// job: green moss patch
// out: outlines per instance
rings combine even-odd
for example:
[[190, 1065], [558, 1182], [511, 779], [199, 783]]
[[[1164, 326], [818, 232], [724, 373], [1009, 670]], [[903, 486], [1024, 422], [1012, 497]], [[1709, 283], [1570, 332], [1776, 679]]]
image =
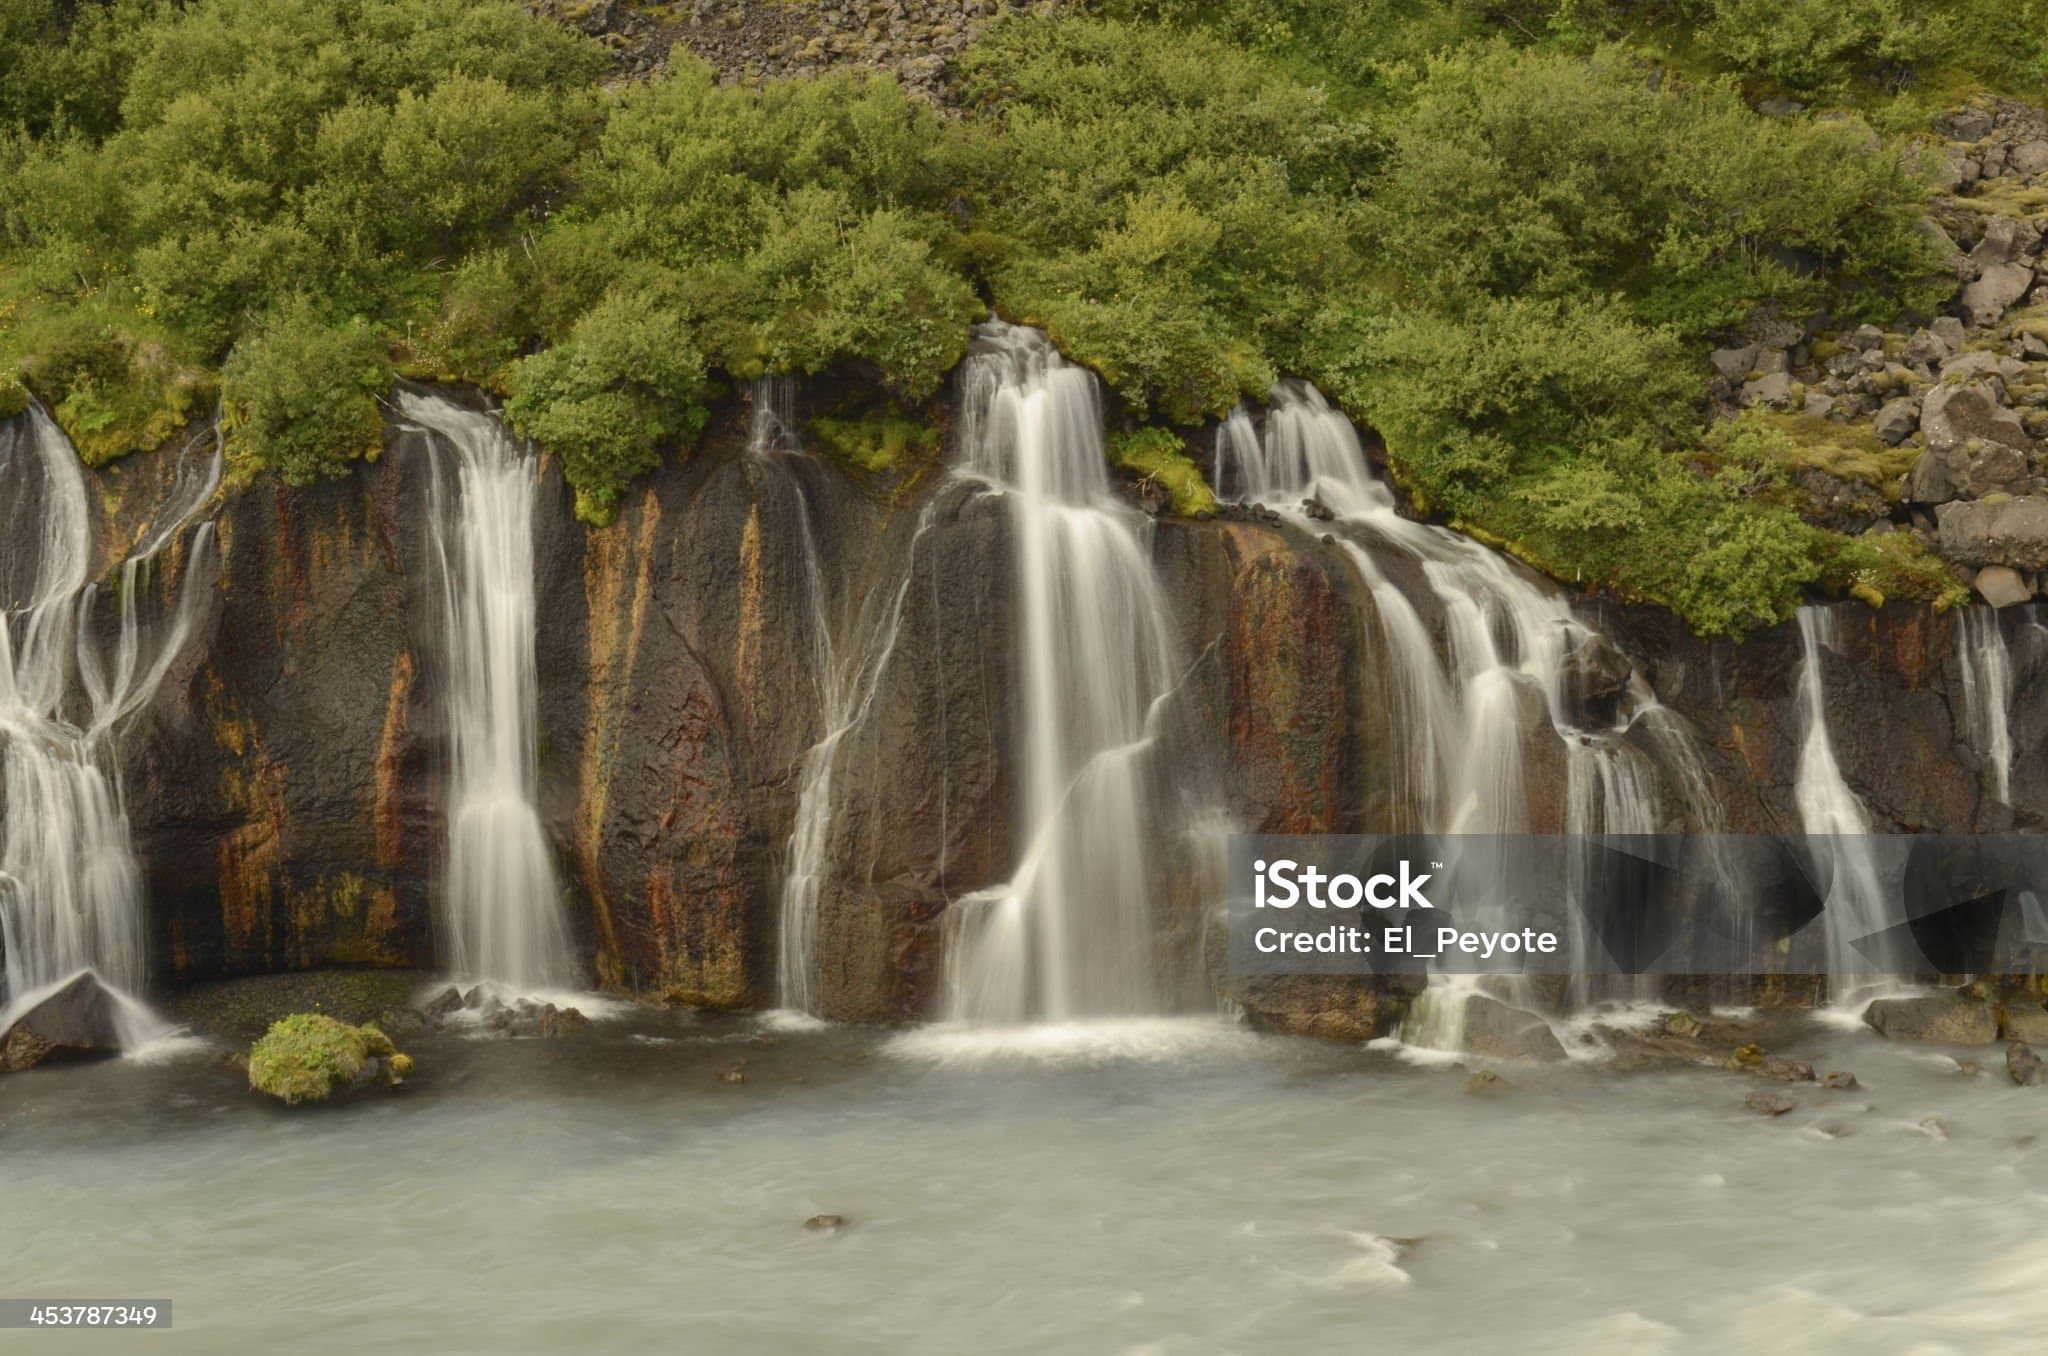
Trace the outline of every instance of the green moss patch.
[[[352, 1027], [324, 1014], [302, 1013], [279, 1019], [253, 1047], [248, 1058], [250, 1087], [292, 1105], [321, 1101], [359, 1081], [373, 1060], [389, 1060], [388, 1076], [402, 1077], [411, 1067], [410, 1059], [399, 1055], [389, 1038], [375, 1026]], [[395, 1067], [399, 1059], [405, 1059], [404, 1067]]]
[[926, 461], [939, 450], [939, 431], [932, 426], [894, 412], [855, 417], [818, 416], [807, 423], [805, 430], [809, 443], [854, 469], [869, 475], [892, 473]]
[[1188, 454], [1181, 436], [1165, 428], [1151, 427], [1112, 434], [1108, 441], [1108, 454], [1112, 464], [1144, 481], [1158, 484], [1170, 493], [1173, 513], [1183, 516], [1215, 511], [1218, 503], [1199, 466]]

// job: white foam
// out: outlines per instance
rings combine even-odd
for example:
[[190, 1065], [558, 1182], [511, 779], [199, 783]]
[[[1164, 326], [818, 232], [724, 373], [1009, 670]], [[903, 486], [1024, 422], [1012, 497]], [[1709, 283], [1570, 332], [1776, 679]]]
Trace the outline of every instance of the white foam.
[[1213, 1054], [1246, 1054], [1261, 1047], [1259, 1036], [1214, 1017], [1148, 1017], [1107, 1019], [1051, 1024], [983, 1027], [950, 1022], [911, 1030], [886, 1042], [882, 1050], [896, 1058], [952, 1065], [1019, 1063], [1089, 1065], [1129, 1061], [1168, 1061]]

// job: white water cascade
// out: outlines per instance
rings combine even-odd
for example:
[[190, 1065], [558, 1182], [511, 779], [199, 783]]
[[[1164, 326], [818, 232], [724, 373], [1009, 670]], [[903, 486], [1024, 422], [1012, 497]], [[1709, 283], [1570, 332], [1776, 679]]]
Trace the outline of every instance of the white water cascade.
[[[1337, 537], [1370, 592], [1396, 681], [1390, 726], [1409, 740], [1398, 821], [1385, 829], [1503, 835], [1531, 829], [1526, 751], [1531, 714], [1545, 720], [1565, 752], [1564, 831], [1575, 834], [1658, 832], [1680, 820], [1707, 825], [1718, 815], [1690, 737], [1634, 673], [1610, 724], [1573, 710], [1567, 660], [1600, 637], [1575, 617], [1566, 599], [1465, 535], [1401, 517], [1391, 492], [1374, 477], [1353, 425], [1311, 386], [1288, 381], [1274, 390], [1263, 439], [1242, 409], [1219, 429], [1213, 473], [1219, 495], [1268, 507], [1312, 532], [1328, 530], [1309, 516], [1308, 505], [1319, 505], [1345, 529]], [[1460, 1047], [1465, 999], [1478, 987], [1469, 977], [1444, 977], [1418, 1000], [1404, 1035], [1411, 1043], [1454, 1049]], [[1442, 640], [1369, 547], [1409, 558], [1441, 623]], [[1659, 749], [1656, 762], [1624, 738], [1633, 731]]]
[[442, 597], [448, 666], [446, 696], [452, 749], [447, 846], [441, 917], [451, 971], [526, 994], [570, 988], [577, 981], [559, 879], [537, 806], [537, 621], [533, 519], [539, 460], [531, 450], [512, 439], [495, 416], [462, 408], [438, 396], [400, 390], [396, 402], [403, 418], [444, 445], [452, 455], [435, 458], [430, 513]]
[[2009, 650], [1994, 608], [1973, 606], [1959, 612], [1957, 624], [1957, 655], [1963, 695], [1962, 723], [1965, 740], [1983, 762], [1988, 791], [1999, 803], [2010, 803], [2014, 750], [2010, 722], [2013, 681]]
[[881, 603], [880, 620], [863, 632], [867, 641], [844, 652], [833, 641], [833, 625], [811, 502], [792, 465], [803, 454], [794, 419], [792, 382], [772, 376], [755, 383], [748, 452], [756, 463], [782, 475], [786, 492], [794, 496], [805, 591], [811, 615], [813, 672], [819, 705], [821, 736], [807, 752], [800, 772], [797, 809], [785, 856], [778, 955], [778, 1001], [784, 1010], [815, 1016], [819, 1005], [816, 946], [817, 919], [828, 868], [827, 859], [835, 807], [835, 780], [841, 746], [866, 720], [899, 635], [919, 539], [932, 518], [929, 505], [914, 530], [894, 588]]
[[1828, 608], [1808, 605], [1799, 609], [1797, 620], [1803, 648], [1800, 688], [1804, 735], [1795, 785], [1795, 799], [1805, 833], [1821, 837], [1819, 848], [1825, 855], [1819, 866], [1826, 879], [1824, 924], [1831, 1000], [1840, 1007], [1855, 998], [1874, 997], [1892, 985], [1887, 978], [1901, 969], [1881, 935], [1892, 923], [1877, 857], [1868, 837], [1871, 829], [1865, 807], [1841, 774], [1828, 727], [1821, 652], [1834, 648], [1835, 616]]
[[1015, 552], [1021, 777], [1016, 816], [1022, 835], [1020, 863], [1009, 882], [958, 901], [950, 918], [950, 1016], [969, 1023], [1002, 1024], [1152, 1014], [1162, 1003], [1156, 972], [1152, 870], [1147, 845], [1157, 837], [1145, 765], [1177, 675], [1167, 607], [1149, 559], [1149, 520], [1113, 495], [1108, 480], [1098, 394], [1093, 374], [1065, 363], [1041, 333], [1000, 323], [979, 326], [963, 372], [962, 471], [1002, 493], [1008, 505]]
[[177, 598], [165, 618], [144, 618], [144, 599], [157, 558], [209, 506], [222, 474], [217, 438], [210, 433], [184, 450], [171, 494], [119, 571], [118, 624], [109, 655], [91, 625], [99, 590], [90, 580], [93, 546], [84, 471], [66, 438], [40, 406], [0, 428], [0, 513], [23, 529], [0, 555], [0, 766], [5, 769], [0, 830], [0, 948], [4, 948], [5, 990], [0, 999], [0, 1030], [45, 993], [89, 969], [116, 995], [122, 1044], [132, 1049], [167, 1030], [134, 996], [147, 980], [143, 887], [122, 795], [118, 744], [123, 727], [153, 698], [194, 629], [214, 542], [210, 521], [194, 527]]

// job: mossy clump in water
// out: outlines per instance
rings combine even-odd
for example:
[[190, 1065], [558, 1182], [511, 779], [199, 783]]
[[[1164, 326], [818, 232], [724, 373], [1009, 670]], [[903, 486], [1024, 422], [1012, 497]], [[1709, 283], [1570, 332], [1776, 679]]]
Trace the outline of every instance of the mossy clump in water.
[[326, 1099], [333, 1093], [374, 1077], [393, 1082], [411, 1070], [412, 1060], [397, 1051], [388, 1036], [374, 1026], [353, 1027], [323, 1014], [299, 1013], [277, 1020], [251, 1050], [249, 1061], [250, 1087], [292, 1104]]

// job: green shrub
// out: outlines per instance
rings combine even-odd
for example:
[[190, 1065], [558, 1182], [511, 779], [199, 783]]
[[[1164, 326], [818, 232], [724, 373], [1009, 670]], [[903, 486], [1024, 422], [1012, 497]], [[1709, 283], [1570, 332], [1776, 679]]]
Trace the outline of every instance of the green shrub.
[[576, 489], [578, 516], [594, 524], [608, 523], [629, 480], [658, 466], [664, 444], [686, 448], [700, 431], [707, 416], [708, 378], [688, 323], [678, 311], [645, 292], [613, 292], [579, 320], [567, 342], [514, 364], [506, 416], [513, 427], [561, 456], [567, 481]]
[[1457, 305], [1474, 291], [1555, 298], [1615, 292], [1628, 297], [1640, 317], [1700, 338], [1740, 321], [1756, 305], [1770, 302], [1882, 313], [1931, 298], [1925, 283], [1937, 266], [1918, 227], [1925, 191], [1898, 153], [1857, 120], [1773, 120], [1752, 114], [1729, 83], [1652, 87], [1627, 52], [1605, 47], [1589, 58], [1493, 45], [1437, 58], [1394, 136], [1388, 171], [1373, 211], [1389, 257], [1424, 304]]
[[382, 448], [383, 424], [380, 402], [394, 377], [383, 340], [367, 326], [354, 321], [339, 325], [328, 323], [302, 301], [274, 315], [233, 350], [224, 368], [222, 384], [223, 423], [231, 456], [242, 466], [274, 469], [288, 484], [301, 485], [346, 473], [355, 459], [376, 457]]
[[1322, 92], [1205, 33], [1083, 20], [1046, 23], [1017, 18], [994, 25], [961, 61], [963, 95], [972, 114], [956, 156], [975, 208], [976, 250], [999, 310], [1012, 319], [1044, 326], [1069, 355], [1096, 368], [1132, 409], [1186, 424], [1225, 411], [1242, 396], [1262, 394], [1294, 357], [1304, 323], [1321, 295], [1354, 286], [1361, 270], [1354, 205], [1373, 146], [1365, 124], [1336, 110]]

